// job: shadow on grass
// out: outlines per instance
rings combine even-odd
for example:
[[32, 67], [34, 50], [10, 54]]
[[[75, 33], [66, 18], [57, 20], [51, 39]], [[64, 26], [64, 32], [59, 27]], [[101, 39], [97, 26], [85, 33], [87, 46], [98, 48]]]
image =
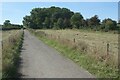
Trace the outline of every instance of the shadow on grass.
[[[25, 49], [26, 51], [26, 49], [22, 47], [20, 51], [20, 55], [16, 65], [17, 69], [17, 71], [15, 77], [13, 77], [13, 78], [17, 80], [18, 79], [21, 80], [21, 78], [25, 76], [25, 75], [22, 74], [21, 71], [22, 66], [23, 62], [23, 60], [21, 56], [21, 51], [22, 53]], [[17, 79], [16, 79], [16, 78], [17, 78]]]
[[[20, 69], [21, 69], [23, 63], [23, 60], [20, 55], [16, 62], [15, 63], [16, 66], [15, 66], [15, 72], [13, 74], [11, 73], [12, 76], [9, 77], [8, 78], [2, 78], [2, 80], [22, 80], [22, 77], [26, 76], [21, 73]], [[21, 48], [21, 50], [18, 52], [20, 53], [25, 50], [24, 48]], [[21, 54], [20, 54], [21, 55]]]

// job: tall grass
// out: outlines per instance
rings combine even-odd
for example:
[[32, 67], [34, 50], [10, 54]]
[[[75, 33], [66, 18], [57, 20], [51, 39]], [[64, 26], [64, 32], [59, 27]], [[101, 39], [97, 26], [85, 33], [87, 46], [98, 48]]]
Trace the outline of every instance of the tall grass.
[[12, 78], [17, 76], [16, 72], [17, 74], [17, 63], [19, 59], [20, 52], [21, 46], [22, 48], [23, 37], [24, 33], [23, 30], [20, 30], [16, 33], [11, 35], [7, 38], [2, 41], [2, 78]]
[[[68, 47], [72, 47], [78, 50], [83, 53], [88, 54], [95, 58], [96, 58], [96, 60], [105, 62], [105, 63], [109, 65], [109, 66], [118, 67], [118, 44], [117, 46], [118, 42], [118, 36], [117, 34], [109, 33], [110, 34], [106, 33], [94, 32], [90, 32], [85, 30], [83, 31], [67, 30], [37, 30], [36, 32], [38, 33], [42, 31], [43, 33], [44, 31], [46, 35], [50, 35], [48, 37], [52, 35], [53, 36], [49, 38], [53, 38], [58, 41], [62, 44], [68, 45]], [[109, 44], [109, 47], [107, 47], [107, 44]], [[58, 36], [60, 37], [58, 40]]]
[[92, 49], [94, 51], [91, 53], [89, 53], [91, 49], [90, 50], [89, 46], [85, 41], [81, 41], [77, 42], [67, 39], [63, 38], [61, 38], [58, 36], [53, 35], [49, 34], [47, 34], [43, 31], [39, 31], [29, 30], [33, 33], [43, 41], [49, 45], [55, 48], [59, 51], [64, 55], [68, 57], [77, 63], [82, 67], [83, 67], [89, 71], [91, 73], [95, 75], [97, 76], [95, 77], [102, 78], [115, 78], [119, 76], [118, 72], [118, 68], [116, 60], [117, 58], [115, 59], [114, 55], [110, 54], [109, 55], [103, 54], [98, 54], [97, 48], [93, 47], [96, 49]]

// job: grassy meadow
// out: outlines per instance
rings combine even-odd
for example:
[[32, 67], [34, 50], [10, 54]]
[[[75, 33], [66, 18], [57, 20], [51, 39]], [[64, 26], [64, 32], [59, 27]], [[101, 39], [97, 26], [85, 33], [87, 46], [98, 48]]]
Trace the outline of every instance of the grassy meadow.
[[2, 76], [3, 78], [14, 77], [16, 75], [17, 67], [17, 62], [19, 58], [19, 55], [22, 44], [23, 36], [23, 30], [9, 30], [5, 31], [2, 31], [2, 52], [1, 50], [2, 54]]
[[[20, 30], [8, 30], [6, 31], [0, 31], [0, 41], [8, 40], [8, 39], [11, 35], [18, 34], [16, 33]], [[0, 42], [1, 47], [0, 45], [0, 72], [3, 72], [1, 71], [2, 69], [2, 44]], [[8, 45], [9, 45], [9, 44], [8, 43]]]
[[4, 31], [0, 31], [2, 32], [2, 40], [6, 39], [10, 36], [16, 34], [18, 34], [16, 33], [20, 30], [8, 30]]
[[[107, 42], [110, 46], [109, 47], [109, 53], [112, 54], [117, 55], [118, 53], [118, 34], [109, 33], [101, 32], [88, 31], [84, 30], [40, 30], [43, 31], [47, 34], [52, 35], [56, 38], [58, 38], [58, 36], [62, 39], [67, 39], [71, 41], [74, 41], [75, 38], [75, 42], [78, 44], [81, 42], [86, 43], [88, 47], [94, 49], [98, 50], [97, 53], [105, 54], [107, 49], [106, 50], [107, 46]], [[89, 53], [91, 52], [90, 50]]]
[[[71, 30], [67, 29], [69, 30], [41, 30], [31, 31], [44, 42], [49, 45], [55, 48], [59, 51], [65, 56], [70, 58], [71, 59], [75, 62], [82, 67], [86, 69], [91, 73], [95, 75], [96, 77], [101, 78], [109, 78], [118, 77], [118, 34], [116, 34], [108, 32], [99, 32], [83, 30]], [[40, 36], [41, 35], [43, 36]]]

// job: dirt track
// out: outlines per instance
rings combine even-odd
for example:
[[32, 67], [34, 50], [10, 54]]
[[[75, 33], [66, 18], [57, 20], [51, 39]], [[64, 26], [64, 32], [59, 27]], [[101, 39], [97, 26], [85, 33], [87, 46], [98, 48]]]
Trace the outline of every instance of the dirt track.
[[52, 48], [48, 46], [34, 36], [32, 35], [27, 31], [25, 31], [25, 33], [23, 47], [21, 54], [21, 59], [20, 70], [19, 72], [23, 75], [20, 77], [27, 78], [91, 78], [95, 77], [93, 76], [87, 71], [81, 68], [72, 61], [69, 59], [68, 59], [60, 54], [59, 52]]

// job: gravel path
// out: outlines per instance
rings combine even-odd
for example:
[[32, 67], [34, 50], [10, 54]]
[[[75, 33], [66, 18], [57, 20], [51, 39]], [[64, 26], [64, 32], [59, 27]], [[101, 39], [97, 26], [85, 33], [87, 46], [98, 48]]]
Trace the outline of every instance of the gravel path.
[[57, 51], [49, 46], [48, 46], [34, 36], [32, 35], [27, 31], [25, 31], [25, 33], [23, 47], [21, 54], [21, 61], [20, 68], [19, 72], [23, 75], [20, 77], [25, 78], [93, 78], [94, 76], [92, 75], [87, 71], [82, 68], [81, 68], [72, 61], [69, 59], [63, 56]]

